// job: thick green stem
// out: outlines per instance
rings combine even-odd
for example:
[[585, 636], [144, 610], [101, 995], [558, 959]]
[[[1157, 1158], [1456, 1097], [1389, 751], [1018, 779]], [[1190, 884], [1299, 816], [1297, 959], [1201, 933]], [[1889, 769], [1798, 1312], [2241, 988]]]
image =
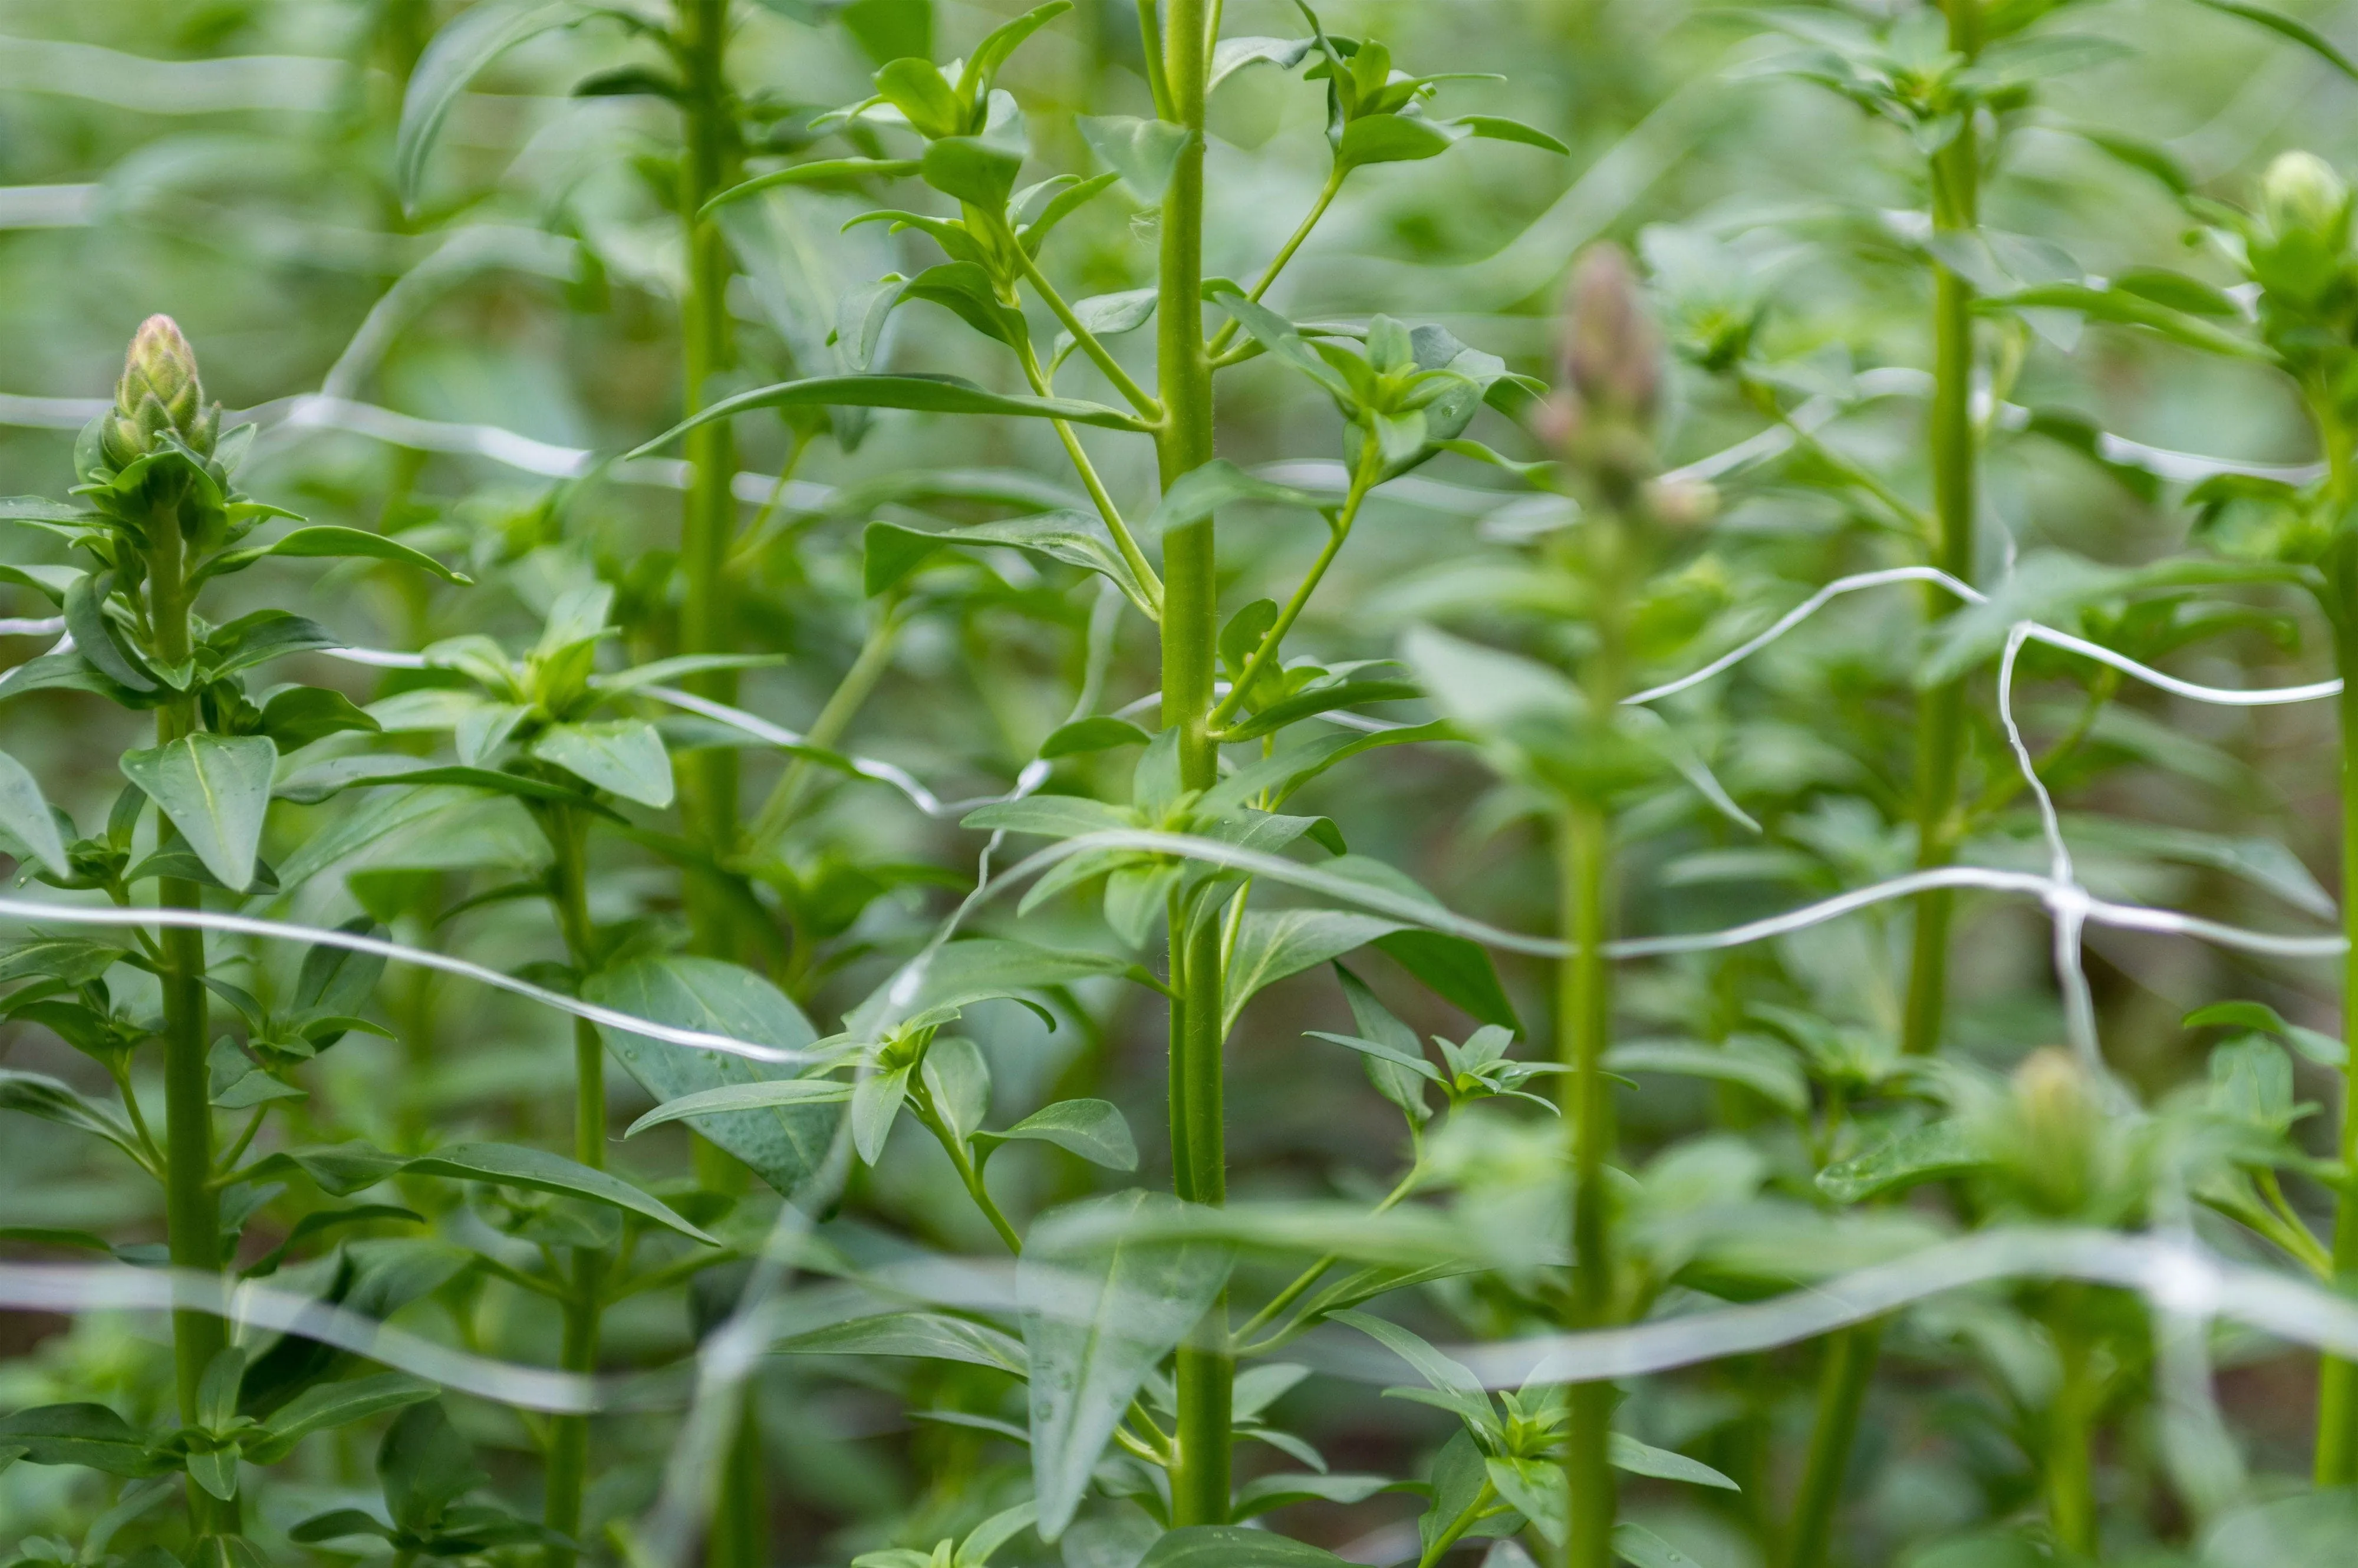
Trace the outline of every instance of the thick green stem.
[[[546, 826], [556, 857], [552, 871], [553, 903], [568, 954], [577, 971], [586, 974], [596, 960], [596, 942], [587, 900], [587, 822], [580, 815], [562, 806], [554, 809]], [[560, 1368], [586, 1375], [596, 1370], [604, 1294], [604, 1256], [598, 1249], [586, 1247], [574, 1249], [564, 1295]], [[561, 1415], [551, 1418], [543, 1522], [560, 1533], [578, 1540], [588, 1463], [589, 1418], [585, 1415]], [[594, 1025], [578, 1019], [574, 1026], [575, 1083], [574, 1159], [594, 1169], [604, 1168], [607, 1129], [603, 1044]], [[546, 1568], [572, 1568], [579, 1555], [571, 1549], [551, 1546], [543, 1556]]]
[[1872, 1379], [1883, 1330], [1882, 1321], [1877, 1319], [1840, 1332], [1828, 1338], [1821, 1368], [1815, 1423], [1782, 1561], [1790, 1568], [1824, 1563], [1866, 1391]]
[[[1168, 0], [1161, 54], [1170, 103], [1165, 116], [1194, 133], [1176, 163], [1163, 207], [1157, 329], [1159, 398], [1165, 414], [1158, 442], [1159, 474], [1165, 488], [1214, 456], [1211, 369], [1203, 336], [1201, 294], [1204, 224], [1204, 117], [1211, 43], [1206, 0]], [[1171, 1113], [1174, 1191], [1184, 1201], [1217, 1206], [1225, 1197], [1221, 1015], [1223, 981], [1219, 925], [1213, 919], [1190, 919], [1174, 906], [1170, 970], [1178, 997], [1171, 1010]], [[1215, 524], [1210, 518], [1169, 531], [1163, 541], [1163, 723], [1177, 730], [1182, 784], [1190, 789], [1208, 788], [1217, 778], [1217, 748], [1210, 730], [1217, 629]], [[1174, 1525], [1225, 1523], [1229, 1502], [1232, 1362], [1224, 1295], [1176, 1357], [1177, 1460], [1172, 1475]]]
[[[1565, 1121], [1573, 1142], [1573, 1326], [1600, 1327], [1611, 1317], [1613, 1255], [1606, 1159], [1614, 1136], [1614, 1110], [1603, 1061], [1609, 1037], [1610, 979], [1604, 946], [1609, 933], [1610, 824], [1602, 807], [1584, 802], [1568, 807], [1558, 829], [1563, 929], [1575, 954], [1559, 967], [1561, 1057], [1570, 1070]], [[1572, 1388], [1570, 1419], [1563, 1453], [1570, 1530], [1567, 1556], [1568, 1568], [1608, 1568], [1615, 1559], [1611, 1541], [1617, 1495], [1607, 1454], [1615, 1393], [1609, 1383], [1584, 1383]]]
[[[1973, 412], [1974, 352], [1971, 288], [1961, 276], [1934, 264], [1935, 382], [1928, 434], [1938, 535], [1931, 543], [1934, 564], [1960, 581], [1971, 582], [1974, 566], [1979, 436]], [[1966, 733], [1963, 682], [1952, 682], [1926, 691], [1920, 698], [1915, 749], [1915, 810], [1919, 870], [1937, 869], [1952, 861], [1961, 833], [1957, 797]], [[1789, 1568], [1819, 1568], [1871, 1372], [1871, 1364], [1833, 1391], [1848, 1397], [1822, 1402], [1790, 1541]], [[1916, 897], [1901, 1032], [1903, 1051], [1930, 1055], [1939, 1050], [1945, 1020], [1953, 894], [1936, 889]], [[1981, 153], [1976, 125], [1969, 114], [1949, 145], [1934, 157], [1932, 168], [1933, 225], [1943, 232], [1970, 232], [1977, 225]], [[1947, 0], [1949, 47], [1970, 61], [1982, 49], [1981, 0]], [[1927, 619], [1944, 617], [1954, 606], [1945, 592], [1927, 589]]]
[[[687, 257], [687, 288], [682, 302], [684, 414], [694, 415], [708, 403], [714, 378], [732, 362], [732, 341], [725, 297], [730, 266], [726, 239], [715, 222], [697, 217], [707, 199], [737, 180], [741, 160], [725, 70], [729, 0], [678, 0], [676, 34], [685, 81], [680, 209]], [[734, 651], [728, 564], [736, 518], [733, 436], [726, 420], [698, 427], [685, 438], [689, 476], [682, 519], [681, 555], [684, 586], [678, 643], [684, 654]], [[688, 837], [724, 862], [736, 846], [740, 756], [735, 749], [715, 746], [683, 758], [682, 818]], [[733, 957], [743, 946], [733, 930], [737, 904], [703, 879], [690, 879], [688, 909], [699, 951]], [[711, 701], [734, 702], [736, 683], [730, 671], [711, 671], [691, 676], [683, 684]]]
[[[2352, 941], [2342, 964], [2344, 1041], [2358, 1042], [2358, 604], [2328, 607], [2335, 626], [2337, 662], [2344, 687], [2337, 699], [2341, 743], [2342, 901], [2344, 935]], [[2329, 1355], [2320, 1359], [2314, 1473], [2319, 1487], [2341, 1487], [2358, 1482], [2358, 1361]], [[2338, 1195], [2332, 1239], [2332, 1266], [2337, 1281], [2358, 1277], [2358, 1048], [2344, 1069], [2338, 1148], [2344, 1183]]]
[[2086, 1336], [2071, 1324], [2068, 1295], [2066, 1307], [2056, 1314], [2052, 1331], [2061, 1367], [2060, 1381], [2048, 1414], [2048, 1441], [2042, 1469], [2050, 1528], [2057, 1545], [2076, 1558], [2093, 1563], [2098, 1559], [2099, 1533], [2093, 1490], [2092, 1443], [2100, 1391], [2092, 1363], [2093, 1348]]
[[[218, 1193], [213, 1184], [214, 1151], [207, 1053], [210, 1042], [203, 935], [193, 929], [168, 929], [161, 933], [166, 1108], [165, 1183], [169, 1258], [175, 1268], [217, 1273], [223, 1266]], [[177, 502], [157, 506], [150, 518], [148, 553], [149, 611], [157, 654], [164, 665], [185, 666], [191, 651], [189, 563]], [[175, 1372], [179, 1417], [188, 1425], [198, 1420], [198, 1392], [205, 1368], [228, 1343], [224, 1320], [209, 1313], [183, 1312], [174, 1314]], [[196, 1533], [234, 1533], [238, 1525], [238, 1503], [216, 1498], [190, 1481], [187, 1496]], [[193, 697], [178, 697], [157, 709], [157, 735], [159, 745], [196, 733], [201, 725]], [[160, 879], [157, 902], [166, 908], [200, 908], [200, 891], [193, 881]]]

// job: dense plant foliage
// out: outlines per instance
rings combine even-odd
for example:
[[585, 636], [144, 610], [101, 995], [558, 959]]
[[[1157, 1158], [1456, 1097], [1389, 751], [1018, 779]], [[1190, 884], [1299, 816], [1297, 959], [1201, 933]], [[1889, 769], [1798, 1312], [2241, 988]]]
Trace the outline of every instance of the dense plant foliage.
[[14, 871], [0, 903], [0, 1564], [216, 1568], [370, 1561], [884, 1568], [1415, 1568], [2339, 1564], [2358, 1518], [2358, 1116], [2350, 1105], [2358, 867], [2358, 264], [2342, 17], [2224, 0], [1895, 0], [1779, 7], [1303, 1], [255, 0], [64, 7], [0, 6], [0, 846]]

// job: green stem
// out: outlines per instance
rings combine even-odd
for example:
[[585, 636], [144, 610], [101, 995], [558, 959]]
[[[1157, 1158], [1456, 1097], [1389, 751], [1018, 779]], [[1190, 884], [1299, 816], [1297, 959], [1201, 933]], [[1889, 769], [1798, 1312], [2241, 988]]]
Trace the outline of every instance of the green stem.
[[[1176, 162], [1163, 208], [1157, 322], [1159, 395], [1165, 413], [1158, 438], [1159, 476], [1165, 488], [1215, 455], [1210, 370], [1202, 328], [1205, 101], [1211, 48], [1206, 0], [1167, 0], [1162, 56], [1170, 104], [1163, 116], [1194, 133]], [[1171, 1010], [1172, 1120], [1175, 1192], [1184, 1201], [1218, 1206], [1225, 1196], [1221, 1016], [1223, 982], [1218, 922], [1191, 919], [1174, 902], [1169, 968], [1178, 995]], [[1163, 724], [1177, 730], [1181, 783], [1187, 789], [1208, 788], [1217, 779], [1217, 749], [1210, 727], [1217, 629], [1215, 529], [1210, 518], [1171, 530], [1163, 539], [1164, 595], [1161, 628]], [[1224, 1294], [1176, 1358], [1177, 1459], [1172, 1473], [1174, 1525], [1225, 1523], [1229, 1502], [1232, 1359]]]
[[[1340, 1255], [1329, 1253], [1316, 1260], [1235, 1332], [1238, 1357], [1249, 1357], [1262, 1348], [1250, 1343], [1256, 1335], [1271, 1325], [1341, 1260]], [[1412, 1192], [1422, 1175], [1422, 1157], [1420, 1150], [1407, 1174], [1370, 1213], [1378, 1217], [1389, 1212]]]
[[[1979, 435], [1973, 417], [1974, 329], [1971, 289], [1963, 278], [1935, 263], [1935, 383], [1928, 432], [1938, 538], [1931, 541], [1934, 564], [1960, 581], [1973, 581]], [[1964, 688], [1959, 680], [1923, 692], [1919, 703], [1914, 770], [1919, 870], [1943, 868], [1953, 860], [1961, 830], [1957, 805], [1965, 737]], [[1792, 1530], [1789, 1568], [1819, 1568], [1872, 1367], [1835, 1390], [1847, 1397], [1820, 1406], [1821, 1434], [1813, 1436]], [[1927, 1056], [1939, 1051], [1945, 1017], [1952, 892], [1942, 888], [1916, 897], [1901, 1039], [1903, 1052]], [[1948, 146], [1933, 157], [1931, 172], [1934, 226], [1944, 232], [1969, 232], [1977, 225], [1981, 153], [1976, 128], [1970, 114]], [[1981, 0], [1947, 0], [1949, 46], [1970, 61], [1982, 49]], [[1939, 620], [1953, 609], [1944, 592], [1927, 588], [1927, 620]]]
[[1139, 385], [1101, 341], [1085, 326], [1039, 267], [1035, 260], [1022, 243], [1011, 242], [1009, 248], [1029, 281], [1077, 344], [1141, 415], [1148, 420], [1160, 420], [1163, 410], [1154, 398]]
[[1021, 1238], [990, 1194], [980, 1168], [968, 1146], [943, 1115], [919, 1074], [912, 1077], [910, 1105], [918, 1120], [933, 1134], [948, 1157], [964, 1188], [1011, 1252], [1020, 1256], [1022, 1250]]
[[1232, 717], [1259, 677], [1278, 657], [1283, 641], [1347, 538], [1362, 503], [1380, 470], [1380, 455], [1376, 442], [1371, 438], [1363, 443], [1361, 460], [1355, 470], [1344, 507], [1329, 526], [1328, 537], [1315, 561], [1257, 647], [1230, 690], [1212, 712], [1209, 722], [1216, 730]]
[[[1314, 203], [1248, 293], [1249, 300], [1259, 302], [1322, 219], [1340, 189], [1347, 171], [1338, 164], [1334, 167]], [[1240, 329], [1232, 318], [1218, 330], [1206, 349], [1211, 358], [1217, 359]]]
[[1875, 1320], [1838, 1332], [1827, 1341], [1821, 1368], [1815, 1423], [1782, 1562], [1790, 1568], [1823, 1563], [1826, 1558], [1844, 1481], [1868, 1386], [1872, 1380], [1883, 1330], [1882, 1321]]
[[[727, 242], [716, 223], [697, 217], [708, 198], [737, 180], [741, 160], [725, 70], [730, 6], [727, 0], [676, 0], [676, 52], [685, 75], [680, 216], [687, 254], [687, 281], [682, 302], [683, 413], [692, 416], [707, 405], [714, 377], [732, 362], [732, 340], [725, 297], [730, 268]], [[727, 421], [716, 421], [690, 430], [684, 444], [690, 479], [684, 504], [680, 554], [685, 582], [678, 640], [682, 654], [729, 653], [734, 644], [728, 566], [735, 521], [733, 435]], [[734, 849], [738, 824], [739, 752], [719, 746], [684, 756], [682, 816], [687, 837], [724, 863]], [[687, 899], [698, 950], [732, 957], [742, 945], [733, 930], [736, 903], [707, 879], [691, 878]], [[734, 703], [737, 681], [731, 671], [708, 671], [691, 676], [683, 684], [708, 699]]]
[[[869, 632], [858, 654], [804, 736], [812, 745], [831, 749], [835, 746], [889, 666], [903, 617], [898, 604], [883, 607]], [[799, 810], [816, 775], [815, 763], [799, 756], [786, 770], [755, 817], [746, 840], [748, 849], [756, 855], [766, 854], [782, 838]]]
[[2067, 1293], [2065, 1306], [2056, 1314], [2051, 1330], [2061, 1364], [2061, 1379], [2049, 1412], [2048, 1444], [2042, 1469], [2050, 1528], [2058, 1546], [2075, 1558], [2093, 1563], [2098, 1559], [2099, 1533], [2093, 1492], [2092, 1441], [2101, 1390], [2092, 1367], [2093, 1349], [2086, 1336], [2069, 1321], [2076, 1292]]
[[[1111, 535], [1119, 551], [1141, 587], [1150, 604], [1161, 606], [1165, 587], [1140, 546], [1070, 424], [1059, 419], [1050, 421], [1074, 468]], [[1028, 341], [1018, 345], [1022, 364], [1035, 395], [1052, 396], [1053, 387]]]
[[1486, 1478], [1472, 1500], [1433, 1540], [1424, 1550], [1418, 1560], [1417, 1568], [1433, 1568], [1481, 1518], [1484, 1511], [1495, 1503], [1497, 1496], [1493, 1484]]
[[[215, 1159], [207, 1054], [210, 1037], [203, 934], [192, 929], [168, 929], [161, 934], [166, 1109], [165, 1176], [168, 1251], [174, 1268], [218, 1274], [223, 1266], [218, 1194], [212, 1185]], [[191, 654], [189, 568], [178, 502], [157, 505], [150, 516], [147, 567], [150, 623], [158, 660], [167, 666], [185, 667]], [[228, 1343], [225, 1322], [210, 1313], [182, 1312], [174, 1314], [175, 1368], [178, 1413], [185, 1425], [197, 1422], [199, 1386], [207, 1365]], [[238, 1504], [212, 1498], [191, 1481], [187, 1489], [192, 1525], [198, 1535], [234, 1533], [238, 1527]], [[202, 727], [194, 696], [177, 696], [156, 710], [158, 745], [192, 735]], [[164, 907], [193, 910], [201, 906], [200, 890], [193, 881], [159, 879], [157, 902]]]
[[[1570, 1098], [1564, 1119], [1573, 1141], [1574, 1327], [1599, 1327], [1611, 1317], [1613, 1262], [1606, 1157], [1615, 1132], [1610, 1083], [1601, 1065], [1609, 1035], [1610, 979], [1604, 946], [1609, 930], [1610, 825], [1601, 807], [1583, 802], [1566, 808], [1558, 832], [1563, 929], [1575, 954], [1558, 967], [1563, 1061], [1567, 1065]], [[1609, 1460], [1609, 1435], [1615, 1392], [1610, 1383], [1592, 1382], [1572, 1388], [1564, 1463], [1570, 1531], [1566, 1561], [1570, 1568], [1607, 1568], [1615, 1561], [1611, 1539], [1617, 1498]]]
[[[2342, 964], [2344, 1038], [2358, 1043], [2358, 605], [2328, 606], [2335, 624], [2337, 662], [2344, 687], [2337, 699], [2341, 743], [2342, 887], [2344, 935], [2353, 941]], [[2358, 1482], [2358, 1361], [2331, 1355], [2320, 1358], [2314, 1470], [2319, 1487], [2341, 1487]], [[2337, 1145], [2343, 1176], [2336, 1205], [2332, 1238], [2332, 1273], [2342, 1281], [2358, 1274], [2358, 1053], [2344, 1067]]]
[[[553, 903], [568, 955], [577, 972], [586, 976], [596, 960], [596, 942], [587, 898], [587, 821], [568, 807], [554, 807], [544, 824], [556, 855], [552, 873]], [[578, 1540], [588, 1465], [589, 1417], [585, 1414], [567, 1414], [551, 1418], [543, 1522], [559, 1533]], [[559, 1368], [586, 1376], [596, 1369], [604, 1293], [604, 1257], [596, 1248], [574, 1249], [564, 1302]], [[575, 1085], [574, 1159], [594, 1169], [604, 1168], [607, 1129], [603, 1044], [595, 1026], [579, 1019], [574, 1024]], [[572, 1568], [579, 1554], [571, 1549], [551, 1546], [544, 1552], [544, 1568]]]

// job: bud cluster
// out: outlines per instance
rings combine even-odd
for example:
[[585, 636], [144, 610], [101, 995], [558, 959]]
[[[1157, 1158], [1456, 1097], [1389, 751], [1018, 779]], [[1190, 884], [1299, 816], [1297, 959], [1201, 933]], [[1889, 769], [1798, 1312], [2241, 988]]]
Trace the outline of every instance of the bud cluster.
[[1565, 298], [1565, 321], [1558, 352], [1558, 393], [1541, 407], [1537, 433], [1563, 449], [1573, 464], [1612, 506], [1639, 510], [1651, 521], [1674, 528], [1698, 526], [1716, 513], [1717, 495], [1706, 483], [1659, 481], [1653, 438], [1663, 398], [1666, 351], [1634, 266], [1619, 247], [1602, 243], [1585, 252], [1574, 270]]
[[175, 321], [160, 313], [142, 323], [131, 345], [112, 410], [103, 419], [100, 446], [105, 460], [116, 470], [163, 449], [163, 438], [168, 432], [201, 458], [212, 456], [219, 433], [221, 406], [206, 402], [193, 349]]

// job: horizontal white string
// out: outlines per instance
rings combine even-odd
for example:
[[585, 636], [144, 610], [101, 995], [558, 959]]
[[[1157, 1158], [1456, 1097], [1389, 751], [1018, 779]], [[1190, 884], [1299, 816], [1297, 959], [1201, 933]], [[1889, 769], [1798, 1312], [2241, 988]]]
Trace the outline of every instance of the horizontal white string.
[[337, 947], [468, 979], [594, 1023], [678, 1045], [717, 1051], [764, 1063], [802, 1064], [826, 1059], [822, 1054], [778, 1048], [722, 1034], [659, 1022], [570, 997], [449, 955], [354, 933], [205, 910], [82, 905], [0, 898], [0, 919], [48, 925], [79, 925], [122, 929], [149, 927], [191, 929]]

